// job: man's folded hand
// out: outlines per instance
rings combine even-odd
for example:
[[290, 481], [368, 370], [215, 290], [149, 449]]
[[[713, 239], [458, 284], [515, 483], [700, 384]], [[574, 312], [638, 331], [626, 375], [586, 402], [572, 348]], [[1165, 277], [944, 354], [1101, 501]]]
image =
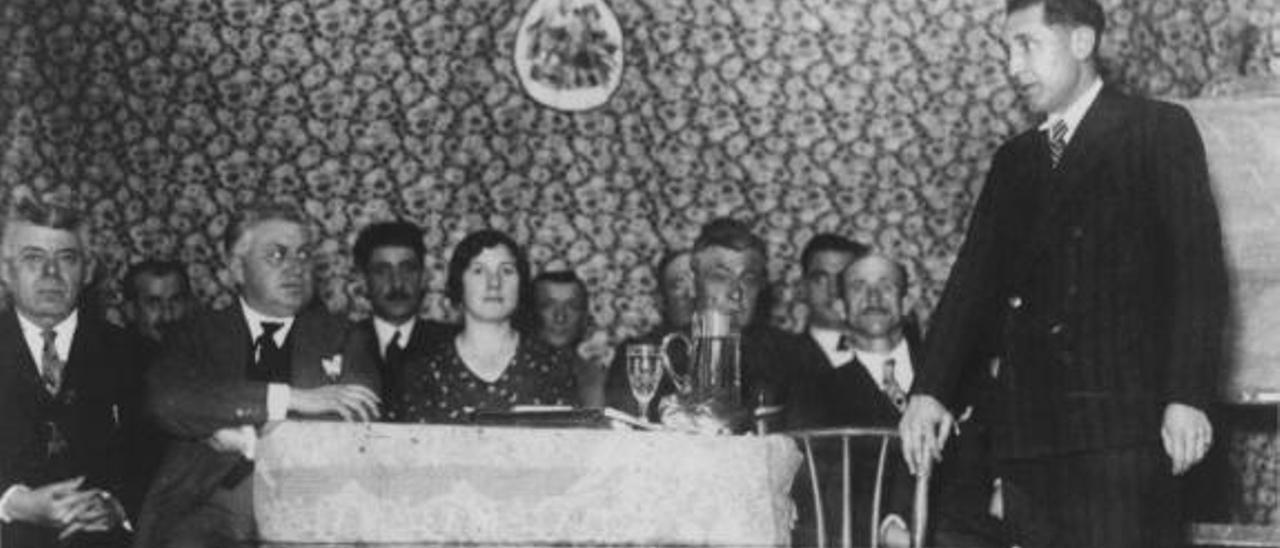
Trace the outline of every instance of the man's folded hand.
[[289, 411], [302, 415], [311, 416], [337, 414], [347, 421], [369, 421], [377, 418], [380, 399], [374, 392], [365, 386], [354, 384], [336, 384], [310, 389], [293, 388], [289, 401]]

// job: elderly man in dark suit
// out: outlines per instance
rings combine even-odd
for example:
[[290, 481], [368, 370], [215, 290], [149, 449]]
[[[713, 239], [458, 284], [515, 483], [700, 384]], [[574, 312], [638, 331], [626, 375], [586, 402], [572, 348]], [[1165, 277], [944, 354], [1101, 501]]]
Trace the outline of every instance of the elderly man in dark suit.
[[257, 532], [252, 513], [252, 460], [258, 431], [266, 422], [290, 418], [333, 418], [368, 420], [377, 417], [378, 374], [371, 351], [373, 343], [346, 321], [310, 304], [313, 297], [312, 264], [313, 236], [305, 218], [296, 208], [280, 204], [261, 204], [248, 207], [227, 231], [226, 242], [229, 272], [240, 290], [240, 301], [224, 309], [195, 316], [168, 335], [156, 365], [149, 370], [150, 410], [166, 430], [179, 439], [170, 448], [144, 504], [137, 546], [223, 546], [254, 541]]
[[363, 275], [372, 310], [371, 316], [359, 325], [375, 343], [382, 387], [381, 399], [385, 407], [384, 420], [395, 421], [401, 417], [404, 365], [408, 360], [424, 357], [433, 346], [450, 340], [459, 330], [458, 326], [418, 317], [427, 286], [424, 260], [426, 251], [421, 228], [407, 221], [390, 221], [371, 224], [360, 231], [354, 246], [354, 263]]
[[1094, 53], [1105, 21], [1101, 7], [1092, 0], [1009, 0], [1004, 28], [1012, 79], [1033, 110], [1048, 116], [1041, 128], [1018, 135], [998, 150], [932, 325], [920, 375], [901, 427], [906, 458], [913, 467], [934, 456], [946, 441], [953, 419], [948, 407], [965, 364], [982, 363], [982, 356], [998, 356], [994, 447], [1004, 485], [1005, 518], [1020, 546], [1117, 547], [1180, 545], [1176, 477], [1202, 458], [1212, 441], [1212, 428], [1204, 410], [1215, 392], [1215, 366], [1222, 360], [1227, 298], [1220, 230], [1199, 133], [1185, 110], [1162, 102], [1124, 96], [1102, 85]]
[[80, 216], [73, 209], [21, 196], [6, 221], [0, 245], [0, 278], [9, 290], [13, 307], [0, 315], [0, 494], [0, 543], [7, 548], [70, 546], [122, 546], [129, 541], [120, 534], [107, 533], [127, 522], [121, 507], [112, 494], [123, 491], [123, 418], [134, 416], [121, 395], [121, 371], [133, 361], [123, 331], [80, 311], [77, 301], [89, 280], [94, 262]]

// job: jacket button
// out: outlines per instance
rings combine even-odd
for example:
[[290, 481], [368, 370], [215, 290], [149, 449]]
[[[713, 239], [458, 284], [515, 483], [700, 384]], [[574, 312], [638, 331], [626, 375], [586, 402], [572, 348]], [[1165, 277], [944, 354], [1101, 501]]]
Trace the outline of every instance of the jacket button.
[[1015, 309], [1019, 309], [1023, 305], [1023, 301], [1021, 297], [1017, 295], [1014, 295], [1008, 298], [1008, 304], [1010, 308]]
[[1079, 226], [1073, 226], [1070, 231], [1071, 236], [1076, 239], [1081, 239], [1084, 235], [1084, 229]]
[[1065, 325], [1062, 323], [1055, 323], [1049, 328], [1049, 333], [1054, 335], [1058, 335], [1062, 334], [1065, 330]]

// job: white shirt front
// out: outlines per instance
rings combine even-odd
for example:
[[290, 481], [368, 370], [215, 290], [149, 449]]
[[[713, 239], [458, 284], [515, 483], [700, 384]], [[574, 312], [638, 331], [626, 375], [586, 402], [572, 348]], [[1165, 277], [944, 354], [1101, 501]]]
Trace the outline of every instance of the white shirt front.
[[375, 316], [373, 319], [373, 324], [378, 343], [379, 352], [382, 358], [386, 357], [385, 355], [387, 346], [394, 336], [398, 333], [399, 337], [397, 341], [398, 346], [402, 349], [406, 347], [418, 319], [412, 318], [400, 325], [395, 325], [381, 318]]
[[846, 364], [854, 358], [854, 352], [851, 346], [842, 350], [838, 349], [842, 333], [836, 330], [810, 326], [808, 335], [813, 339], [823, 352], [832, 367], [838, 368]]
[[[45, 329], [25, 317], [21, 312], [17, 312], [20, 327], [38, 373], [42, 373], [41, 369], [44, 347], [44, 334]], [[59, 358], [63, 363], [67, 361], [75, 332], [78, 326], [78, 310], [73, 310], [70, 315], [52, 328], [56, 334], [54, 342], [55, 350]]]
[[1064, 136], [1064, 143], [1069, 143], [1086, 113], [1098, 96], [1103, 86], [1101, 78], [1096, 78], [1092, 85], [1063, 111], [1055, 113], [1050, 113], [1046, 119], [1038, 128], [1043, 131], [1049, 130], [1059, 119], [1066, 123], [1067, 130]]
[[889, 353], [875, 353], [858, 350], [854, 351], [857, 358], [877, 385], [882, 385], [883, 368], [886, 360], [891, 359], [895, 360], [894, 377], [898, 384], [905, 391], [910, 391], [914, 377], [914, 370], [908, 346], [905, 337]]

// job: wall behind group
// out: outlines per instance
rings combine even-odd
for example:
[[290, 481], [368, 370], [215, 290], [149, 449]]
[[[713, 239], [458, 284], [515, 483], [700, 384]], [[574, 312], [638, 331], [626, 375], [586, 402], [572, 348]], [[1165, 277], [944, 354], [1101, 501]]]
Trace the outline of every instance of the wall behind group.
[[[129, 264], [151, 256], [186, 261], [198, 295], [207, 305], [227, 305], [232, 295], [217, 245], [236, 209], [257, 198], [280, 198], [302, 203], [320, 231], [320, 295], [330, 308], [361, 316], [369, 307], [348, 253], [357, 230], [372, 221], [403, 216], [426, 228], [431, 289], [423, 313], [444, 319], [454, 314], [442, 294], [449, 250], [468, 232], [487, 226], [506, 230], [525, 245], [536, 269], [573, 268], [588, 282], [595, 325], [581, 352], [602, 359], [618, 339], [645, 330], [656, 321], [654, 263], [664, 249], [688, 247], [703, 221], [725, 215], [746, 219], [769, 244], [777, 323], [794, 329], [805, 313], [795, 302], [799, 249], [816, 232], [834, 231], [862, 240], [904, 261], [915, 282], [910, 295], [919, 314], [928, 317], [963, 237], [963, 228], [995, 146], [1032, 123], [1008, 83], [999, 36], [1001, 0], [612, 0], [625, 37], [626, 66], [621, 87], [606, 105], [586, 113], [558, 113], [524, 95], [511, 60], [515, 31], [529, 0], [135, 0], [10, 0], [0, 11], [0, 180], [8, 197], [17, 191], [71, 197], [89, 210], [101, 264], [99, 293], [109, 315], [119, 306], [119, 277]], [[1271, 0], [1104, 0], [1111, 26], [1101, 47], [1111, 79], [1128, 90], [1150, 95], [1193, 96], [1213, 80], [1240, 74], [1280, 73], [1280, 6]]]

